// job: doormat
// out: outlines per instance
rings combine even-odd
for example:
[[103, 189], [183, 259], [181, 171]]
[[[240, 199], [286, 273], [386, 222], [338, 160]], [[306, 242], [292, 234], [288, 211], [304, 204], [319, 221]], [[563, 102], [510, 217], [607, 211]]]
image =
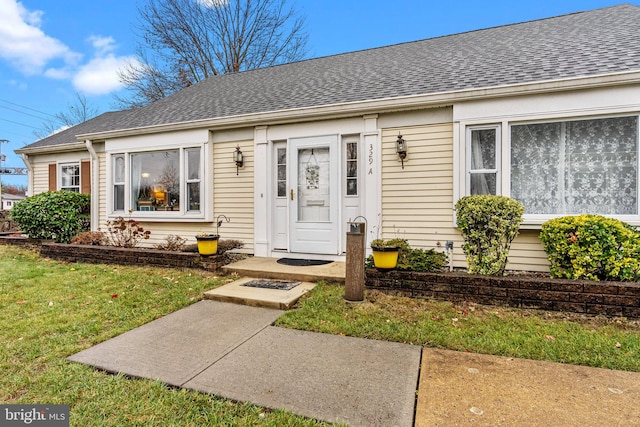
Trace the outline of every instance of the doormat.
[[299, 285], [302, 282], [297, 282], [279, 281], [263, 279], [256, 279], [245, 283], [240, 286], [243, 286], [268, 289], [284, 290], [288, 291]]
[[315, 266], [328, 264], [333, 261], [321, 260], [302, 259], [286, 258], [277, 259], [277, 263], [284, 265], [293, 266]]

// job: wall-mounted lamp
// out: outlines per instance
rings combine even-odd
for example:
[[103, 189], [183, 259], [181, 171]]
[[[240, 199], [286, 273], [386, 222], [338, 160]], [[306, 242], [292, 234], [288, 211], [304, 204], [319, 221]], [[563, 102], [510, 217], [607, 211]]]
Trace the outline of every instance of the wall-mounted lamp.
[[401, 134], [399, 132], [399, 134], [396, 141], [396, 151], [402, 163], [402, 169], [404, 169], [404, 159], [406, 158], [407, 152], [407, 147], [406, 142], [403, 138]]
[[234, 155], [233, 153], [233, 158], [236, 164], [237, 170], [237, 175], [239, 174], [238, 169], [243, 166], [244, 158], [243, 159], [243, 154], [239, 146], [240, 145], [238, 145], [235, 150]]

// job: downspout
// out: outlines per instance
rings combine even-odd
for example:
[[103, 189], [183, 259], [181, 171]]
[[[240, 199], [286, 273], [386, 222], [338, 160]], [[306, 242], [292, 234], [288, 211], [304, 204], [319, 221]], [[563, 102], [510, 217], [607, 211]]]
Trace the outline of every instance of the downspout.
[[91, 231], [97, 231], [99, 227], [99, 193], [98, 195], [99, 188], [99, 163], [98, 156], [94, 148], [91, 140], [86, 140], [85, 144], [90, 155], [91, 159], [91, 192], [90, 207], [91, 211], [90, 213]]
[[33, 166], [30, 162], [29, 157], [28, 155], [23, 153], [21, 155], [23, 162], [24, 163], [26, 167], [28, 172], [27, 176], [28, 180], [27, 185], [27, 192], [26, 196], [32, 196], [33, 194], [33, 190], [34, 186], [33, 181]]

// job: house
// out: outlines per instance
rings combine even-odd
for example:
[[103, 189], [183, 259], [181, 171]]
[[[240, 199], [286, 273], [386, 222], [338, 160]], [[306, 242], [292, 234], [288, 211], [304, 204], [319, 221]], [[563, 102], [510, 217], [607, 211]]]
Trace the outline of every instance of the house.
[[1, 203], [0, 204], [0, 210], [11, 210], [14, 204], [24, 199], [26, 197], [23, 195], [16, 195], [12, 194], [2, 193], [0, 199]]
[[[222, 237], [243, 240], [248, 250], [257, 256], [341, 259], [344, 255], [347, 223], [359, 217], [366, 217], [368, 238], [406, 237], [413, 247], [444, 249], [446, 241], [454, 242], [454, 266], [466, 266], [454, 217], [454, 203], [464, 195], [482, 193], [502, 194], [520, 200], [526, 208], [521, 233], [512, 245], [509, 269], [548, 270], [548, 264], [539, 239], [539, 226], [547, 219], [566, 214], [589, 213], [606, 214], [640, 226], [638, 199], [638, 152], [640, 101], [640, 6], [624, 5], [320, 58], [239, 73], [215, 76], [141, 109], [108, 113], [17, 150], [29, 168], [29, 195], [55, 188], [92, 193], [92, 229], [104, 229], [107, 219], [131, 214], [153, 233], [150, 245], [174, 233], [193, 240], [197, 232], [215, 230], [215, 218], [222, 213], [232, 220], [221, 228]], [[398, 156], [398, 141], [406, 143], [406, 156]]]

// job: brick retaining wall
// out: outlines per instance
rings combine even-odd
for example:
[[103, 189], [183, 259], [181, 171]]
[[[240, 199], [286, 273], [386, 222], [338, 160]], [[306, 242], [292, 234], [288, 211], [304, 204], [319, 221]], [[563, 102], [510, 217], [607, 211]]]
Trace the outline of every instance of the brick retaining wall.
[[598, 282], [582, 280], [553, 279], [544, 277], [516, 276], [499, 277], [470, 275], [465, 273], [430, 273], [395, 271], [381, 272], [375, 269], [366, 269], [366, 288], [379, 290], [388, 294], [421, 298], [431, 298], [450, 301], [465, 301], [493, 305], [505, 305], [521, 308], [530, 308], [591, 314], [640, 318], [640, 282]]
[[41, 256], [61, 261], [100, 264], [136, 265], [141, 266], [147, 265], [174, 268], [195, 268], [213, 271], [219, 270], [224, 264], [223, 256], [202, 257], [198, 253], [188, 252], [176, 252], [143, 248], [121, 248], [110, 246], [75, 245], [67, 244], [60, 244], [49, 242], [43, 242], [18, 236], [0, 236], [0, 244], [20, 246], [39, 250]]
[[217, 271], [223, 265], [221, 256], [203, 257], [196, 253], [167, 251], [142, 248], [122, 248], [107, 246], [75, 245], [51, 243], [43, 243], [40, 250], [40, 255], [53, 259], [74, 262], [132, 265], [144, 266], [144, 265], [174, 268], [196, 268]]

